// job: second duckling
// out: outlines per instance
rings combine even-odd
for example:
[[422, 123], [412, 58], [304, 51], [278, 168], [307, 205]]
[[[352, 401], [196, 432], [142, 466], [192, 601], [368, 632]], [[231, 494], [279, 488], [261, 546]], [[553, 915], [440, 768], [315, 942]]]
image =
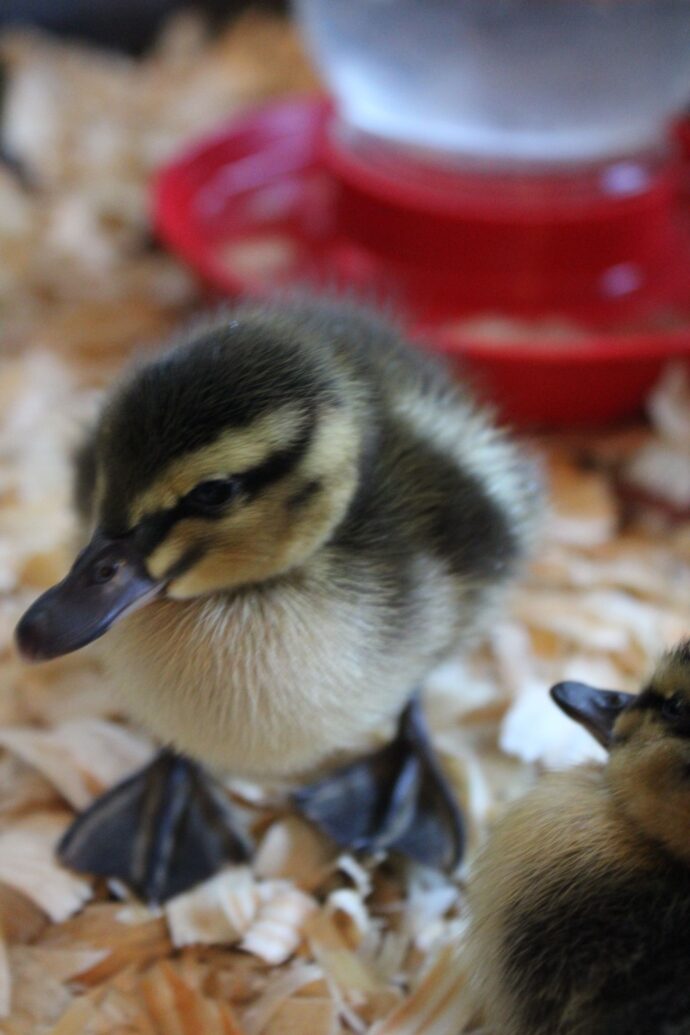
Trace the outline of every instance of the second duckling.
[[552, 689], [554, 700], [610, 750], [608, 763], [549, 775], [500, 821], [477, 864], [469, 892], [473, 918], [469, 946], [475, 987], [489, 1027], [502, 1035], [682, 1035], [690, 1032], [690, 736], [690, 640], [664, 656], [639, 696], [599, 690], [577, 683], [562, 683]]

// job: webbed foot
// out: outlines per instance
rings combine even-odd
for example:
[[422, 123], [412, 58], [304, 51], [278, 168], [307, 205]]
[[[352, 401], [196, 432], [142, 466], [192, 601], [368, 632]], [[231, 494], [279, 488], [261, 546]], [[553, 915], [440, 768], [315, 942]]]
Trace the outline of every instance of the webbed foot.
[[439, 764], [431, 743], [419, 700], [415, 697], [402, 713], [396, 738], [383, 749], [338, 769], [325, 778], [298, 790], [294, 795], [294, 801], [302, 813], [341, 845], [358, 851], [373, 852], [384, 850], [399, 852], [416, 861], [438, 869], [450, 871], [458, 864], [464, 849], [464, 825], [459, 807]]
[[229, 861], [246, 861], [251, 850], [247, 837], [238, 827], [224, 790], [194, 762], [165, 749], [150, 764], [108, 791], [76, 818], [59, 843], [58, 856], [62, 863], [78, 871], [122, 880], [150, 904], [158, 904], [209, 877]]

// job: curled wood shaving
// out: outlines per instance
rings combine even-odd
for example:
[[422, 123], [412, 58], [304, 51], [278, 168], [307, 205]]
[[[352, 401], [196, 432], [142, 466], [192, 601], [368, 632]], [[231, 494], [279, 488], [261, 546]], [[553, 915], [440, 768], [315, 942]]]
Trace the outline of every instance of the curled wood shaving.
[[356, 890], [349, 888], [339, 888], [329, 894], [325, 904], [325, 910], [328, 916], [332, 918], [350, 949], [355, 950], [361, 945], [366, 935], [371, 930], [371, 919], [366, 906], [360, 895]]
[[247, 931], [240, 944], [242, 948], [268, 963], [281, 964], [292, 955], [300, 943], [305, 925], [309, 917], [317, 910], [317, 905], [313, 898], [296, 888], [277, 882], [265, 882], [261, 889], [262, 899], [256, 918]]
[[248, 930], [257, 913], [260, 895], [250, 867], [238, 866], [226, 870], [191, 891], [178, 896], [166, 904], [165, 911], [173, 944], [178, 947], [190, 944], [231, 944], [241, 938]]

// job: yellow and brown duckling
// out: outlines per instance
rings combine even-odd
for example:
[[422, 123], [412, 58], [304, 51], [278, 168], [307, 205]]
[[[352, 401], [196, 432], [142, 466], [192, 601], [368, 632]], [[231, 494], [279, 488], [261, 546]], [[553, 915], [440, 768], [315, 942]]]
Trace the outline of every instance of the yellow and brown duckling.
[[688, 1035], [690, 1029], [690, 640], [664, 656], [639, 696], [599, 690], [577, 683], [562, 683], [552, 689], [553, 698], [568, 714], [583, 724], [610, 752], [606, 766], [584, 766], [548, 776], [501, 820], [481, 855], [469, 887], [473, 919], [469, 944], [475, 986], [490, 1029], [505, 1035]]
[[[431, 667], [486, 625], [498, 592], [514, 574], [532, 538], [541, 497], [534, 467], [438, 364], [414, 349], [382, 317], [346, 304], [314, 300], [242, 305], [198, 329], [191, 338], [135, 370], [111, 394], [78, 460], [77, 500], [90, 540], [65, 579], [32, 605], [17, 628], [18, 645], [27, 658], [41, 660], [73, 651], [107, 633], [103, 647], [125, 710], [170, 746], [150, 766], [101, 799], [72, 826], [61, 846], [61, 857], [75, 868], [122, 877], [150, 899], [163, 899], [210, 873], [227, 858], [244, 858], [250, 848], [234, 823], [226, 799], [197, 763], [253, 778], [312, 779], [295, 797], [300, 808], [342, 843], [363, 849], [395, 849], [434, 866], [454, 866], [462, 849], [462, 825], [456, 805], [428, 743], [416, 692]], [[359, 760], [377, 730], [399, 717], [399, 734], [385, 749]]]

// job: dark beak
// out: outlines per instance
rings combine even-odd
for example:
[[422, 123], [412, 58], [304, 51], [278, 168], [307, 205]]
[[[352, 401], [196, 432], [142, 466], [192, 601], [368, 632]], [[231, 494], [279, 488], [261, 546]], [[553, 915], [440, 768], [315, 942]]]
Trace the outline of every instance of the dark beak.
[[566, 714], [584, 726], [593, 737], [605, 748], [610, 747], [614, 724], [618, 717], [635, 699], [635, 695], [627, 693], [597, 689], [582, 683], [567, 681], [558, 684], [551, 688], [551, 697]]
[[110, 538], [97, 531], [87, 547], [79, 554], [67, 576], [59, 583], [44, 593], [21, 618], [15, 633], [18, 648], [24, 658], [33, 661], [47, 660], [75, 651], [103, 635], [117, 619], [156, 596], [164, 589], [164, 582], [154, 580], [147, 572], [143, 557], [132, 536]]

